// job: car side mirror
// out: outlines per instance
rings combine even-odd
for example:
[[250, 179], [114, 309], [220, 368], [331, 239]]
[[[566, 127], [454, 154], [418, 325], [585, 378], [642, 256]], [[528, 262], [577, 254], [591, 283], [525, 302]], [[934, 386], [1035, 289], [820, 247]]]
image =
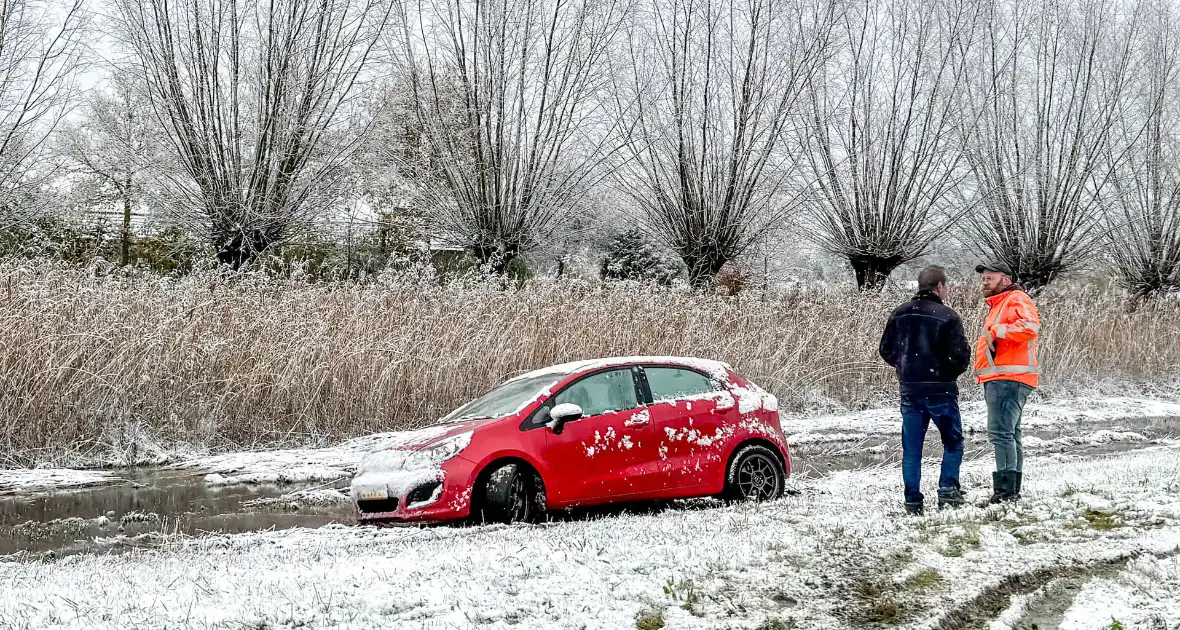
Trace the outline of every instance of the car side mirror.
[[550, 422], [546, 425], [556, 434], [560, 434], [563, 430], [564, 424], [570, 421], [580, 419], [584, 414], [583, 409], [578, 405], [570, 403], [562, 403], [553, 407], [549, 414]]

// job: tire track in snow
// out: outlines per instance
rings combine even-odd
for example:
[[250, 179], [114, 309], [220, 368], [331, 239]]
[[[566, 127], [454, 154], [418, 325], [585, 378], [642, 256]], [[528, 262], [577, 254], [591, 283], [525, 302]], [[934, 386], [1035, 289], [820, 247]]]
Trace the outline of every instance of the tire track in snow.
[[[1113, 575], [1124, 569], [1130, 562], [1145, 554], [1152, 555], [1159, 559], [1164, 559], [1180, 554], [1180, 547], [1169, 552], [1153, 553], [1146, 551], [1137, 551], [1098, 561], [1073, 565], [1059, 565], [1006, 576], [996, 585], [986, 588], [969, 602], [949, 612], [938, 621], [935, 627], [939, 630], [964, 630], [987, 627], [1010, 608], [1015, 598], [1041, 592], [1033, 602], [1027, 603], [1017, 622], [1009, 627], [1023, 628], [1028, 611], [1040, 604], [1049, 604], [1042, 613], [1048, 616], [1064, 614], [1074, 597], [1047, 602], [1046, 598], [1051, 597], [1051, 585], [1055, 582], [1072, 583], [1081, 585], [1096, 577]], [[1054, 630], [1056, 625], [1032, 625], [1040, 630]], [[1075, 597], [1078, 589], [1074, 589]]]

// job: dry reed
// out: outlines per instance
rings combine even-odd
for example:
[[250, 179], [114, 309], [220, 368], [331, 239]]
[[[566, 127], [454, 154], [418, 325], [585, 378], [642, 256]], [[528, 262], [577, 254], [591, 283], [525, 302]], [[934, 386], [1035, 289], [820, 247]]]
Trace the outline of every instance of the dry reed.
[[[116, 453], [132, 461], [144, 443], [199, 444], [216, 449], [308, 443], [424, 424], [513, 374], [565, 360], [615, 355], [648, 354], [692, 355], [722, 359], [779, 396], [786, 409], [883, 405], [895, 390], [894, 376], [875, 355], [878, 338], [888, 312], [907, 296], [801, 288], [768, 298], [748, 294], [738, 299], [703, 296], [633, 285], [549, 280], [504, 289], [495, 282], [471, 280], [442, 284], [393, 277], [366, 284], [313, 284], [248, 275], [195, 274], [184, 278], [115, 277], [61, 264], [0, 262], [0, 445], [8, 463], [30, 463], [66, 453]], [[1103, 381], [1144, 389], [1175, 375], [1180, 361], [1180, 305], [1166, 301], [1129, 311], [1120, 297], [1096, 294], [1049, 295], [1040, 300], [1045, 332], [1042, 350], [1047, 395], [1078, 391]], [[962, 286], [954, 299], [972, 337], [983, 313], [972, 289]]]

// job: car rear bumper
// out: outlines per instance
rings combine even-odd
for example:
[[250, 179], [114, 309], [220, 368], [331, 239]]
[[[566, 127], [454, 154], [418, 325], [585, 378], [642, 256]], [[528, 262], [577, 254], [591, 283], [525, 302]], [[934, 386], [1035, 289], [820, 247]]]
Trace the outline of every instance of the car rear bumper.
[[472, 463], [459, 457], [455, 457], [444, 463], [441, 478], [436, 482], [442, 485], [437, 493], [430, 492], [429, 484], [421, 484], [398, 496], [387, 496], [383, 499], [360, 500], [353, 496], [357, 522], [417, 522], [424, 523], [460, 520], [469, 516], [471, 507], [471, 484], [474, 467]]

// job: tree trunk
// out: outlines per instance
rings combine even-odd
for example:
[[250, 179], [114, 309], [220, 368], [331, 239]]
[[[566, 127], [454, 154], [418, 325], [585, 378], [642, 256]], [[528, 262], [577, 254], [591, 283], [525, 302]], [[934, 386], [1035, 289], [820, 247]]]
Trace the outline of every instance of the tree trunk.
[[274, 241], [261, 230], [254, 230], [248, 233], [237, 232], [224, 238], [216, 239], [214, 244], [217, 250], [216, 257], [219, 262], [229, 266], [236, 271], [252, 262], [271, 245]]
[[1058, 265], [1051, 263], [1050, 264], [1018, 267], [1014, 266], [1013, 270], [1017, 275], [1016, 279], [1024, 290], [1030, 294], [1035, 294], [1039, 293], [1060, 275], [1061, 270]]
[[690, 285], [694, 290], [707, 291], [712, 287], [714, 279], [728, 260], [718, 252], [705, 252], [680, 255], [688, 270], [688, 278]]
[[132, 217], [132, 207], [131, 200], [128, 194], [123, 194], [123, 215], [121, 241], [121, 265], [126, 266], [130, 264], [131, 219]]
[[859, 291], [877, 291], [883, 288], [891, 272], [904, 261], [902, 257], [897, 255], [884, 257], [868, 255], [855, 255], [849, 257], [849, 261], [854, 270]]
[[518, 247], [501, 244], [494, 246], [475, 246], [470, 249], [480, 262], [481, 266], [488, 267], [494, 275], [504, 275], [509, 266], [520, 254]]

